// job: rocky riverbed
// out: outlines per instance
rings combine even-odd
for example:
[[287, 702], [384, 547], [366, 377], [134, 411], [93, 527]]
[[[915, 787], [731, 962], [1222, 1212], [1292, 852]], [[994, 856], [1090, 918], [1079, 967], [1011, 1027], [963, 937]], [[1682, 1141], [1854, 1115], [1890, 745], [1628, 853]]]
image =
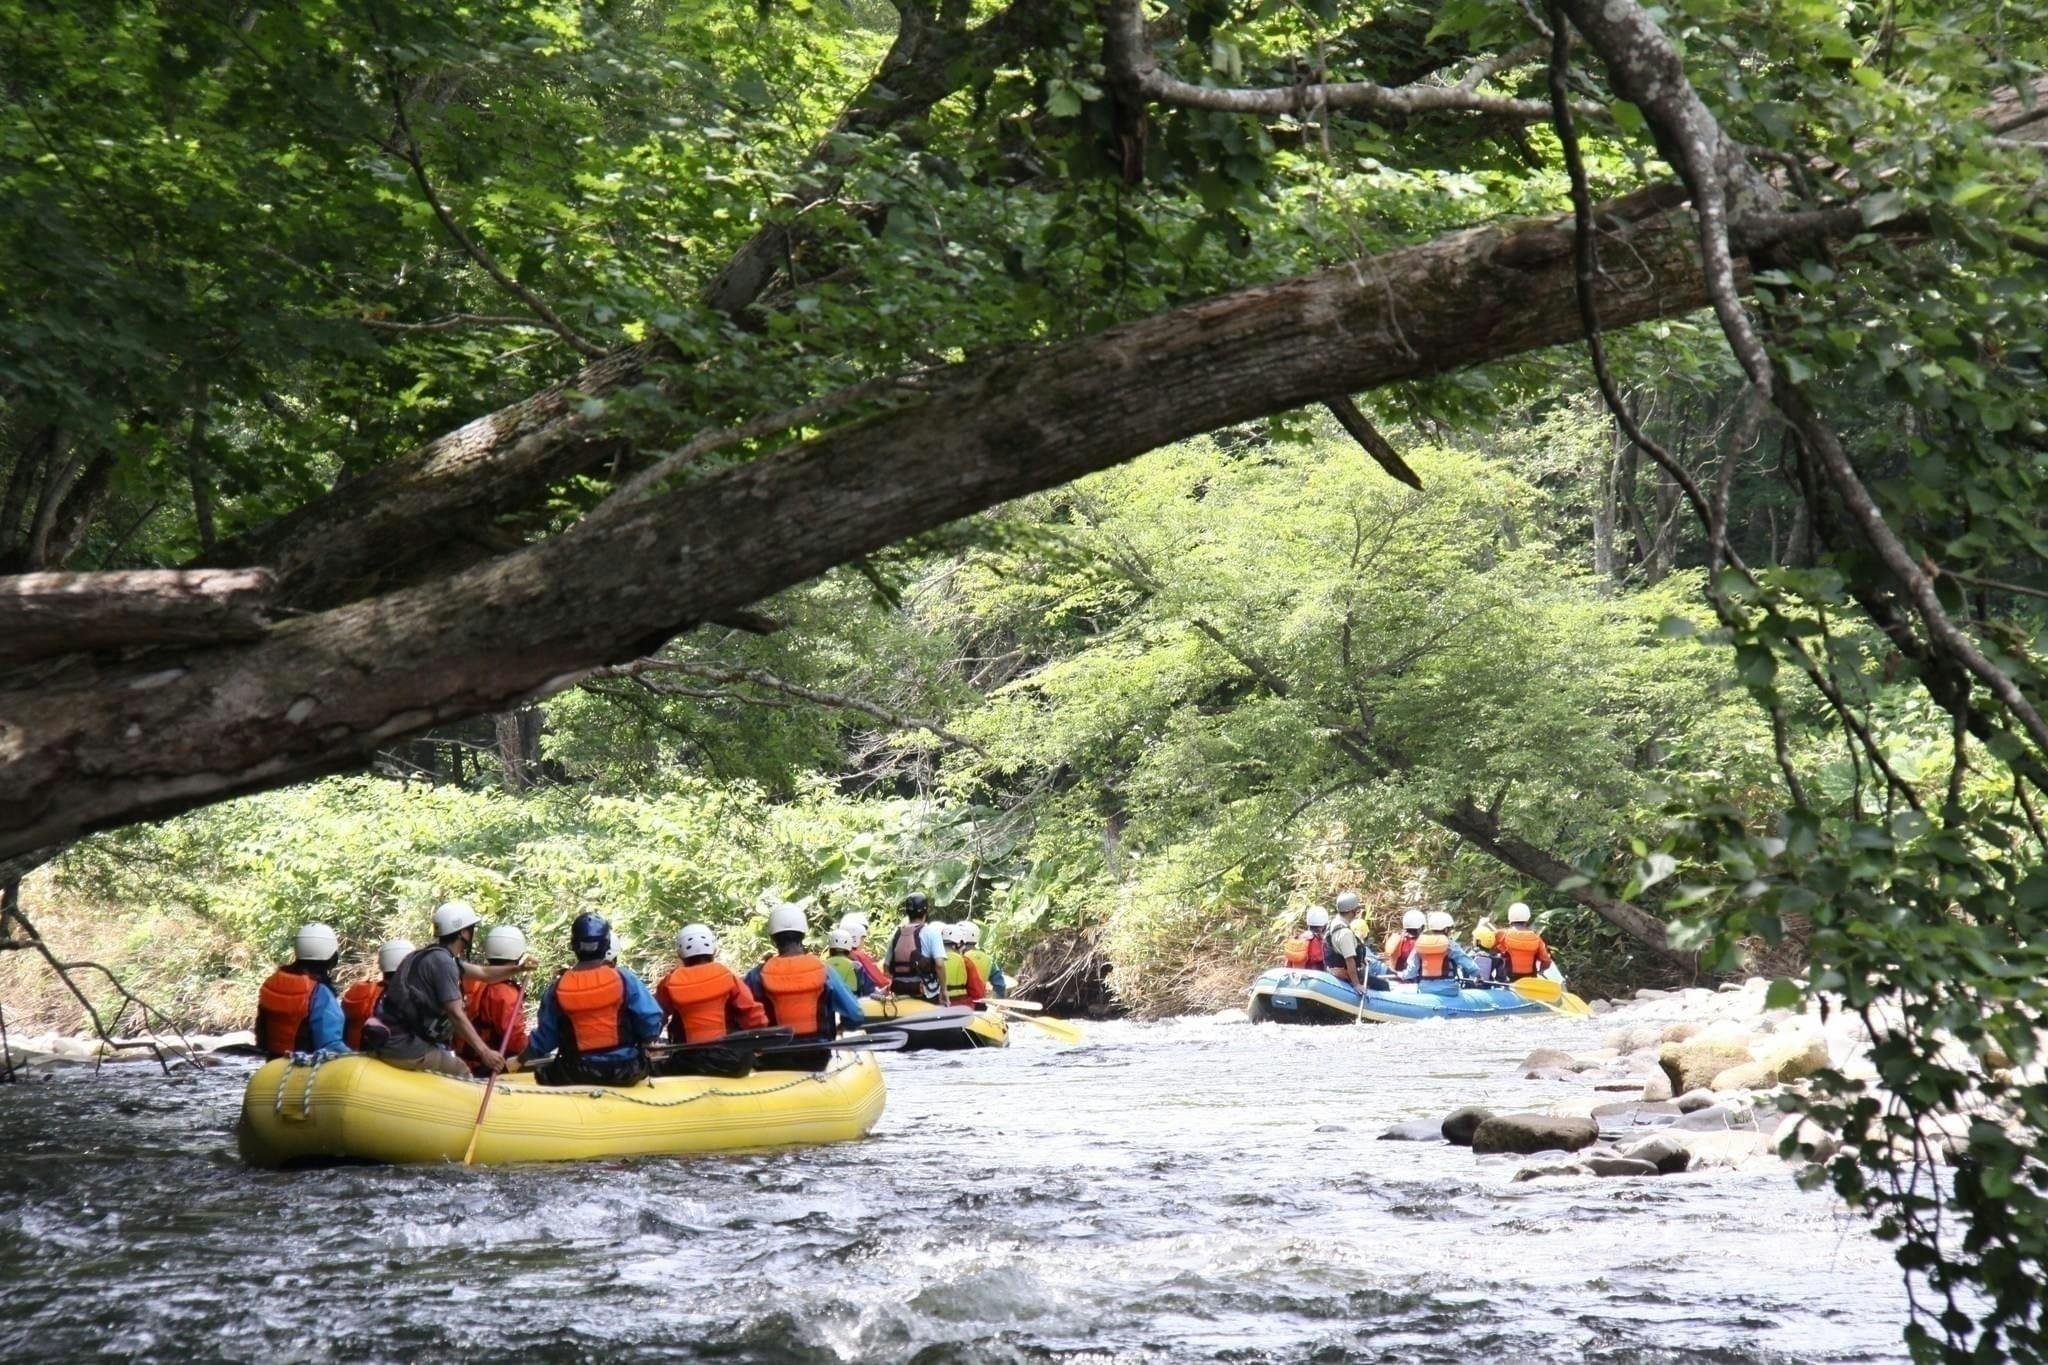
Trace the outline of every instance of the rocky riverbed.
[[[1827, 1160], [1835, 1151], [1832, 1138], [1783, 1108], [1782, 1100], [1802, 1091], [1816, 1072], [1831, 1066], [1853, 1077], [1876, 1078], [1868, 1059], [1869, 1033], [1860, 1020], [1838, 1013], [1824, 1022], [1818, 1012], [1768, 1008], [1768, 981], [1754, 978], [1715, 990], [1643, 991], [1627, 1003], [1596, 1002], [1610, 1029], [1601, 1048], [1576, 1052], [1542, 1046], [1529, 1053], [1519, 1066], [1530, 1096], [1527, 1109], [1462, 1107], [1440, 1118], [1397, 1124], [1382, 1135], [1389, 1140], [1435, 1140], [1470, 1146], [1476, 1156], [1540, 1157], [1513, 1170], [1515, 1181], [1579, 1177], [1651, 1177], [1710, 1167], [1767, 1167]], [[1954, 1140], [1936, 1147], [1953, 1151]]]

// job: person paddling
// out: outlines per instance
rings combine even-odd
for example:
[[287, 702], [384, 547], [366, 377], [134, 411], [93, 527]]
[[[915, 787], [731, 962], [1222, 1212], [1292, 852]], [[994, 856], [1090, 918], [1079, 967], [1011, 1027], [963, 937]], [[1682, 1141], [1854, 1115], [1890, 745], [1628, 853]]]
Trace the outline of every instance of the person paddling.
[[808, 921], [800, 907], [780, 903], [768, 915], [767, 930], [777, 952], [748, 975], [747, 984], [757, 993], [773, 1025], [790, 1028], [796, 1041], [829, 1040], [837, 1036], [837, 1026], [842, 1023], [855, 1030], [864, 1027], [866, 1020], [858, 1000], [820, 959], [805, 949]]
[[825, 964], [837, 979], [857, 998], [873, 994], [873, 987], [865, 971], [851, 953], [856, 943], [852, 932], [842, 927], [832, 929], [827, 935], [828, 953]]
[[1324, 939], [1326, 969], [1357, 990], [1386, 988], [1388, 981], [1377, 969], [1380, 964], [1355, 931], [1353, 922], [1359, 903], [1355, 893], [1345, 892], [1337, 898], [1334, 922], [1328, 928]]
[[980, 926], [969, 920], [962, 923], [966, 955], [990, 990], [997, 998], [1008, 998], [1007, 981], [999, 964], [995, 963], [991, 954], [980, 947], [981, 933]]
[[1325, 937], [1329, 922], [1329, 910], [1319, 905], [1309, 907], [1305, 915], [1306, 937], [1290, 940], [1285, 946], [1286, 963], [1290, 967], [1321, 971], [1326, 966], [1326, 950]]
[[415, 945], [408, 940], [394, 939], [381, 944], [378, 955], [379, 977], [356, 982], [340, 997], [344, 1019], [344, 1039], [351, 1049], [359, 1050], [363, 1048], [362, 1035], [365, 1025], [373, 1015], [386, 990], [391, 977], [405, 957], [415, 950]]
[[1433, 912], [1427, 918], [1424, 931], [1417, 939], [1404, 978], [1418, 983], [1421, 990], [1434, 994], [1452, 994], [1461, 989], [1460, 978], [1476, 979], [1477, 966], [1450, 936], [1455, 922], [1447, 912]]
[[1501, 970], [1503, 962], [1502, 955], [1497, 952], [1498, 932], [1490, 921], [1482, 921], [1475, 930], [1473, 937], [1473, 948], [1470, 955], [1476, 967], [1476, 975], [1479, 980], [1491, 984], [1505, 978]]
[[[528, 1037], [522, 988], [509, 980], [491, 981], [464, 980], [465, 1007], [478, 1035], [487, 1040], [503, 1040], [500, 1050], [507, 1058], [515, 1056], [525, 1047]], [[514, 965], [526, 957], [527, 944], [523, 932], [515, 926], [499, 925], [484, 936], [483, 950], [487, 966]], [[480, 1058], [458, 1039], [457, 1051], [476, 1077], [490, 1074]]]
[[478, 1033], [467, 1012], [462, 985], [463, 981], [501, 982], [532, 970], [532, 960], [489, 966], [468, 961], [480, 918], [469, 903], [449, 900], [436, 909], [432, 918], [436, 941], [407, 955], [392, 973], [372, 1021], [364, 1027], [365, 1046], [382, 1061], [405, 1070], [424, 1070], [459, 1078], [470, 1077], [470, 1066], [453, 1049], [457, 1040], [466, 1045], [488, 1072], [502, 1069], [506, 1059]]
[[339, 944], [335, 931], [325, 923], [311, 922], [300, 927], [294, 938], [294, 961], [275, 970], [259, 987], [255, 1034], [266, 1056], [274, 1059], [298, 1053], [337, 1054], [352, 1051], [344, 1039], [345, 1023], [342, 1007], [328, 977], [338, 962]]
[[905, 920], [892, 935], [886, 955], [891, 989], [895, 994], [934, 999], [942, 1005], [950, 1003], [943, 978], [946, 950], [938, 929], [929, 922], [929, 901], [923, 892], [911, 892], [904, 901]]
[[767, 1014], [738, 974], [715, 958], [719, 944], [711, 928], [701, 923], [691, 923], [678, 932], [675, 945], [682, 965], [669, 972], [655, 988], [655, 999], [668, 1021], [667, 1038], [677, 1044], [699, 1044], [717, 1041], [735, 1030], [767, 1027]]
[[972, 1005], [987, 997], [988, 990], [976, 964], [966, 955], [967, 941], [966, 926], [958, 921], [940, 926], [941, 939], [947, 950], [944, 972], [947, 994], [952, 1001]]
[[664, 1015], [647, 988], [631, 970], [608, 959], [613, 947], [610, 923], [601, 915], [588, 912], [578, 915], [571, 927], [571, 946], [576, 962], [546, 990], [530, 1040], [519, 1063], [533, 1066], [536, 1081], [543, 1086], [590, 1085], [633, 1086], [651, 1073], [647, 1046], [660, 1036]]
[[1509, 926], [1499, 936], [1501, 954], [1505, 962], [1506, 978], [1511, 981], [1542, 974], [1554, 965], [1547, 946], [1541, 934], [1532, 927], [1530, 906], [1520, 901], [1511, 904], [1508, 913]]
[[852, 941], [848, 953], [860, 969], [860, 974], [868, 983], [868, 990], [856, 990], [857, 995], [888, 994], [890, 989], [890, 976], [868, 951], [865, 945], [870, 929], [869, 918], [862, 912], [849, 912], [841, 917], [837, 927], [850, 935]]
[[1419, 909], [1411, 909], [1404, 912], [1401, 929], [1398, 935], [1390, 934], [1384, 947], [1383, 956], [1387, 959], [1390, 969], [1397, 974], [1404, 973], [1412, 958], [1416, 942], [1425, 927], [1425, 914]]

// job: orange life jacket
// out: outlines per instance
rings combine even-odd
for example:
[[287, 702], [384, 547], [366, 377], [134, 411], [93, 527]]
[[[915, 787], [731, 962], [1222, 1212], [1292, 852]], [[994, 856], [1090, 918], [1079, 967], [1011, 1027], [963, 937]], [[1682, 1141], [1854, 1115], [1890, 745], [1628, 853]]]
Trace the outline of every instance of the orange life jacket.
[[1312, 935], [1288, 940], [1284, 945], [1286, 965], [1292, 968], [1321, 969], [1325, 963], [1324, 940], [1319, 936]]
[[293, 966], [276, 969], [260, 988], [255, 1033], [268, 1058], [282, 1057], [311, 1045], [306, 1031], [313, 994], [319, 983], [318, 977]]
[[1445, 979], [1448, 975], [1449, 955], [1452, 944], [1449, 937], [1440, 933], [1425, 933], [1416, 940], [1414, 951], [1420, 959], [1420, 976], [1424, 979]]
[[791, 956], [778, 955], [767, 960], [760, 969], [766, 1011], [776, 1025], [789, 1028], [798, 1036], [816, 1035], [823, 1031], [823, 995], [826, 989], [827, 969], [822, 960], [809, 953]]
[[344, 1016], [344, 1040], [351, 1049], [360, 1050], [362, 1046], [362, 1033], [364, 1024], [373, 1014], [384, 992], [383, 982], [379, 979], [361, 981], [351, 985], [341, 998], [341, 1006]]
[[1506, 957], [1510, 979], [1518, 979], [1539, 974], [1539, 962], [1548, 961], [1547, 946], [1539, 932], [1520, 926], [1512, 926], [1499, 932], [1497, 940]]
[[556, 1003], [570, 1026], [564, 1048], [580, 1055], [604, 1052], [624, 1046], [629, 1035], [624, 1019], [626, 995], [623, 975], [612, 965], [601, 962], [572, 967], [559, 978], [554, 987]]
[[[465, 978], [461, 984], [466, 1012], [479, 1036], [489, 1046], [508, 1056], [521, 1052], [528, 1042], [521, 989], [510, 981], [486, 983]], [[485, 1075], [488, 1071], [466, 1041], [458, 1037], [453, 1048], [477, 1076]]]
[[679, 1041], [694, 1043], [713, 1041], [723, 1037], [730, 1031], [728, 1004], [737, 978], [731, 969], [714, 961], [676, 967], [656, 986], [656, 999], [663, 1011], [674, 1019], [680, 1031]]
[[1398, 972], [1403, 970], [1415, 948], [1416, 936], [1405, 931], [1395, 935], [1390, 935], [1385, 955], [1388, 959], [1392, 970]]

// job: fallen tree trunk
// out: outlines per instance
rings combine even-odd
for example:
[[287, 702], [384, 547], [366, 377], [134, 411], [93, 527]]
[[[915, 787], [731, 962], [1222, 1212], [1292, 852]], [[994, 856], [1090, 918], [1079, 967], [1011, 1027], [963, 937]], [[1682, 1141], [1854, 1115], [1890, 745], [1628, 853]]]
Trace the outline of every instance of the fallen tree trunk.
[[93, 573], [33, 573], [0, 578], [0, 669], [49, 656], [139, 645], [170, 643], [209, 643], [259, 637], [272, 622], [273, 579], [266, 570], [215, 570], [153, 570]]
[[[799, 446], [593, 519], [557, 537], [444, 579], [284, 624], [257, 641], [152, 661], [146, 674], [98, 666], [44, 691], [0, 691], [0, 855], [357, 765], [376, 747], [445, 720], [497, 710], [571, 684], [591, 668], [649, 653], [677, 632], [915, 533], [1132, 458], [1174, 440], [1396, 381], [1424, 377], [1576, 338], [1571, 225], [1556, 220], [1470, 229], [1330, 271], [1226, 295], [1035, 352], [957, 365], [924, 381], [920, 400], [850, 423]], [[1691, 311], [1706, 299], [1685, 221], [1668, 187], [1606, 206], [1599, 309], [1615, 325]]]

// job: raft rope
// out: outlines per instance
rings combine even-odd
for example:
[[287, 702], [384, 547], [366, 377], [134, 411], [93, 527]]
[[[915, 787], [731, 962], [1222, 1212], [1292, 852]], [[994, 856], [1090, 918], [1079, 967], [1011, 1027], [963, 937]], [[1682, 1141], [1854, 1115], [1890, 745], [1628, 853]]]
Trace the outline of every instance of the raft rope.
[[[709, 1089], [694, 1095], [665, 1100], [640, 1098], [624, 1087], [522, 1087], [515, 1093], [564, 1097], [611, 1098], [647, 1107], [662, 1108], [680, 1107], [713, 1098], [746, 1098], [776, 1094], [810, 1083], [823, 1083], [827, 1073], [798, 1073], [790, 1082], [769, 1088], [732, 1091]], [[294, 1069], [303, 1066], [308, 1071], [301, 1094], [300, 1119], [309, 1116], [315, 1076], [319, 1068], [334, 1056], [359, 1054], [315, 1054], [310, 1062], [301, 1060], [309, 1054], [295, 1053], [290, 1056], [280, 1078], [273, 1111], [282, 1118], [285, 1102], [285, 1090]]]
[[[281, 1073], [276, 1097], [274, 1103], [274, 1112], [279, 1118], [284, 1115], [285, 1089], [295, 1068], [305, 1066], [307, 1072], [301, 1094], [299, 1119], [309, 1118], [314, 1082], [318, 1070], [331, 1056], [348, 1054], [319, 1053], [315, 1054], [293, 1053], [287, 1058], [285, 1067]], [[300, 1060], [310, 1055], [311, 1061]]]

